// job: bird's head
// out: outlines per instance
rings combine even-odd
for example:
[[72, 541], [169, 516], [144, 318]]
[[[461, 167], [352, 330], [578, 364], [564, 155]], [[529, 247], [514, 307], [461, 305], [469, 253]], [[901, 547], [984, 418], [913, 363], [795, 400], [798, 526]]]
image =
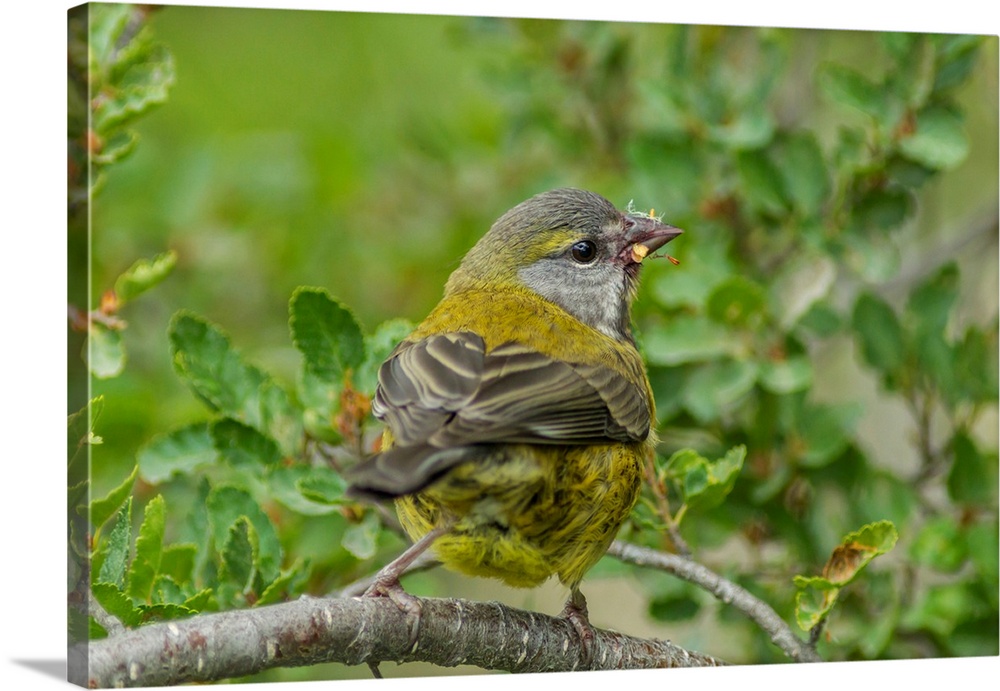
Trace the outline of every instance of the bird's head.
[[517, 205], [502, 216], [468, 253], [449, 280], [446, 289], [449, 294], [473, 287], [501, 288], [506, 287], [526, 288], [561, 307], [581, 321], [617, 340], [631, 340], [630, 309], [638, 283], [638, 276], [643, 259], [683, 232], [647, 214], [622, 212], [600, 195], [577, 189], [557, 189], [531, 198]]

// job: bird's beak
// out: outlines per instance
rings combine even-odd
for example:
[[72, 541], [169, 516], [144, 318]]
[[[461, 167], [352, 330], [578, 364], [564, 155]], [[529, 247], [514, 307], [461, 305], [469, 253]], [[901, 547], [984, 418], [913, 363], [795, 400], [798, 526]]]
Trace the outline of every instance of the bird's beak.
[[673, 226], [663, 223], [653, 216], [644, 214], [631, 214], [627, 216], [636, 223], [626, 233], [626, 251], [631, 253], [632, 260], [637, 263], [641, 263], [642, 259], [658, 250], [670, 241], [680, 235], [683, 231]]

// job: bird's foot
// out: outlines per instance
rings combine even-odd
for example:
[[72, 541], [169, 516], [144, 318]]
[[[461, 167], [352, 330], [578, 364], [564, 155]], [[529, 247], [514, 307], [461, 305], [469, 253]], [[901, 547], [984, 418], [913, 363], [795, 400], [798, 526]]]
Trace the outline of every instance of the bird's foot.
[[579, 637], [581, 648], [582, 667], [586, 669], [590, 667], [593, 657], [596, 636], [593, 628], [589, 621], [589, 615], [586, 600], [581, 592], [577, 589], [573, 588], [560, 616], [569, 620]]

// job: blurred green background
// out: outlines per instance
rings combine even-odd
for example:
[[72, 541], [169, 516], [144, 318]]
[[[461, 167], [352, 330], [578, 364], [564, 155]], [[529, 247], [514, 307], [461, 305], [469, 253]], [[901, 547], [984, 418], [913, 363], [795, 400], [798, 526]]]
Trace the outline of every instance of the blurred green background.
[[[872, 291], [901, 313], [912, 291], [949, 260], [960, 268], [947, 334], [951, 344], [971, 325], [984, 325], [988, 382], [995, 380], [997, 290], [997, 37], [957, 48], [938, 37], [935, 50], [912, 48], [907, 39], [867, 32], [763, 29], [192, 7], [177, 6], [150, 13], [151, 32], [173, 55], [177, 77], [166, 102], [133, 126], [140, 138], [133, 154], [110, 168], [92, 211], [92, 289], [97, 296], [137, 259], [175, 249], [179, 263], [170, 278], [123, 312], [128, 363], [120, 377], [93, 380], [93, 393], [106, 397], [92, 466], [96, 496], [117, 485], [134, 465], [136, 451], [157, 434], [206, 418], [205, 410], [172, 368], [166, 327], [175, 311], [187, 309], [222, 327], [245, 358], [293, 389], [301, 362], [288, 334], [288, 298], [299, 285], [322, 286], [351, 309], [369, 334], [390, 317], [418, 321], [431, 309], [462, 255], [502, 212], [532, 194], [558, 186], [592, 188], [622, 207], [653, 208], [687, 233], [669, 248], [682, 264], [648, 263], [635, 317], [647, 351], [667, 450], [690, 445], [710, 452], [747, 442], [751, 454], [732, 501], [685, 523], [686, 535], [717, 568], [750, 575], [763, 598], [787, 615], [791, 573], [818, 572], [830, 548], [861, 520], [893, 517], [907, 546], [928, 520], [924, 499], [902, 495], [921, 467], [913, 440], [920, 428], [890, 374], [874, 371], [861, 352], [866, 336], [850, 317], [857, 294]], [[995, 556], [967, 568], [975, 589], [938, 624], [904, 619], [924, 590], [903, 596], [881, 581], [832, 641], [831, 659], [996, 653]], [[731, 614], [712, 625], [671, 607], [692, 594], [686, 589], [650, 584], [649, 573], [614, 582], [602, 599], [600, 569], [583, 584], [597, 625], [661, 637], [741, 663], [781, 659]], [[432, 591], [455, 596], [496, 597], [555, 613], [564, 595], [556, 584], [525, 594], [436, 572], [418, 577]], [[986, 546], [996, 534], [996, 492], [969, 507], [944, 486], [947, 468], [937, 471], [927, 499], [955, 530], [985, 524]], [[795, 427], [825, 404], [844, 432], [821, 462], [789, 462]], [[968, 405], [986, 486], [996, 481], [997, 414], [995, 393]], [[285, 535], [285, 551], [321, 560], [340, 515]], [[861, 630], [882, 616], [889, 601], [903, 636], [861, 641]], [[808, 360], [808, 381], [774, 381], [757, 367]], [[188, 484], [160, 486], [171, 508], [191, 501]], [[925, 114], [942, 126], [916, 144], [905, 139]], [[932, 426], [945, 448], [956, 416], [938, 412]], [[726, 282], [738, 294], [720, 307], [710, 304], [714, 289]], [[968, 647], [941, 642], [969, 620]], [[919, 559], [909, 552], [897, 567], [911, 573]], [[950, 127], [951, 112], [959, 113], [961, 141]], [[373, 569], [376, 562], [350, 566], [355, 576]], [[388, 555], [403, 543], [387, 541], [380, 554]], [[312, 584], [335, 585], [328, 572]]]

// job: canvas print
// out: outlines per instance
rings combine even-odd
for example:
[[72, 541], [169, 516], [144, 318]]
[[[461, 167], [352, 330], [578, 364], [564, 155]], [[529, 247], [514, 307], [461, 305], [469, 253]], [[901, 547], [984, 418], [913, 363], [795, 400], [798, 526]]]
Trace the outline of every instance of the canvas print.
[[70, 682], [89, 687], [146, 686], [998, 656], [998, 45], [997, 36], [548, 19], [91, 3], [68, 11], [68, 664]]

